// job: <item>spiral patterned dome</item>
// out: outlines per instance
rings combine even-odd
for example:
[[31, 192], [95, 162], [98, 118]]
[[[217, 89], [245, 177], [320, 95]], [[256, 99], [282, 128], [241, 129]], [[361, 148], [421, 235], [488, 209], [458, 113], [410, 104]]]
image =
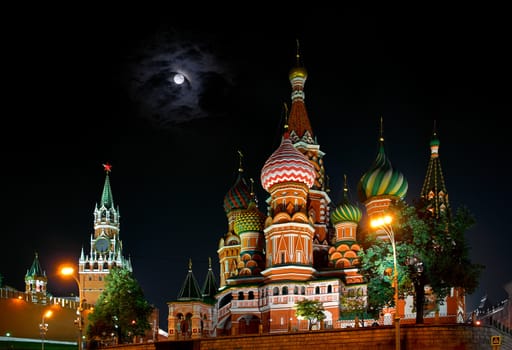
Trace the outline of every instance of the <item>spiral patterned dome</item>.
[[224, 198], [224, 208], [226, 214], [233, 210], [238, 209], [245, 209], [248, 205], [252, 198], [250, 188], [247, 182], [240, 171], [237, 179], [235, 183], [229, 190], [226, 194]]
[[242, 211], [234, 223], [234, 232], [238, 235], [241, 233], [249, 231], [262, 231], [264, 227], [264, 223], [266, 218], [264, 214], [260, 212], [253, 200], [249, 205], [247, 210]]
[[393, 169], [390, 162], [387, 158], [384, 151], [384, 146], [381, 139], [381, 143], [377, 157], [371, 169], [362, 176], [358, 185], [358, 191], [361, 202], [364, 202], [371, 197], [384, 195], [397, 197], [403, 199], [408, 191], [408, 184], [402, 173]]
[[301, 153], [293, 145], [289, 138], [289, 134], [285, 133], [280, 145], [276, 151], [268, 158], [263, 167], [261, 173], [261, 182], [264, 189], [269, 193], [271, 187], [276, 184], [286, 182], [298, 182], [306, 184], [310, 188], [314, 183], [316, 175], [313, 164]]
[[349, 203], [343, 203], [339, 205], [339, 206], [335, 208], [331, 214], [331, 220], [334, 225], [341, 222], [348, 221], [358, 223], [362, 217], [362, 213], [360, 209], [356, 206]]

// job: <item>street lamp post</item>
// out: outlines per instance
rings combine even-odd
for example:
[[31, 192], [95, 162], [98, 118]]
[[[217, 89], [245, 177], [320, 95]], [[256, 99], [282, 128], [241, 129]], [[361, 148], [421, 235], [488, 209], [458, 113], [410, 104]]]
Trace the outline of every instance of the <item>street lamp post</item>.
[[386, 234], [392, 246], [393, 256], [394, 271], [393, 275], [394, 293], [395, 315], [394, 324], [395, 322], [395, 349], [400, 350], [400, 318], [398, 312], [398, 277], [397, 262], [396, 245], [394, 232], [391, 224], [392, 222], [392, 216], [385, 216], [380, 218], [377, 218], [371, 221], [371, 226], [375, 228], [380, 227]]
[[73, 267], [64, 267], [60, 269], [60, 274], [64, 276], [71, 276], [77, 284], [79, 292], [79, 305], [76, 312], [77, 316], [75, 323], [77, 326], [79, 333], [78, 346], [78, 350], [82, 350], [82, 338], [83, 322], [82, 315], [83, 309], [82, 292], [79, 280], [78, 279], [75, 274], [75, 271]]
[[39, 328], [41, 336], [41, 349], [44, 350], [44, 345], [46, 333], [48, 329], [48, 325], [45, 321], [45, 318], [49, 318], [54, 313], [50, 310], [47, 310], [42, 316], [42, 320], [40, 324], [39, 323]]

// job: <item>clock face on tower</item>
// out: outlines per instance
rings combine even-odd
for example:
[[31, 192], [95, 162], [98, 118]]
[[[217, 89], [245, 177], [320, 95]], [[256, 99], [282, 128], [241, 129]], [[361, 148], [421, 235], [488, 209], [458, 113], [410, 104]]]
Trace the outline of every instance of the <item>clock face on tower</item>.
[[99, 252], [104, 252], [108, 250], [109, 246], [109, 240], [105, 238], [102, 237], [97, 239], [94, 246], [96, 251]]

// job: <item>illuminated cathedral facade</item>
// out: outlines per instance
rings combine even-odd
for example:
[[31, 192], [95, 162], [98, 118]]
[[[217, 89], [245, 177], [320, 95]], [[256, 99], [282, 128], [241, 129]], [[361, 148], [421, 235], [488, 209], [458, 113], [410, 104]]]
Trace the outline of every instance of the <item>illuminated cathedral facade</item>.
[[[291, 106], [280, 144], [261, 167], [260, 184], [268, 194], [264, 209], [258, 207], [254, 191], [254, 183], [244, 176], [241, 157], [237, 180], [224, 196], [224, 208], [227, 219], [227, 231], [219, 240], [217, 250], [220, 275], [218, 285], [211, 264], [202, 288], [195, 278], [190, 261], [188, 272], [176, 299], [168, 303], [168, 338], [179, 338], [263, 333], [275, 333], [309, 329], [308, 321], [297, 317], [295, 313], [296, 303], [304, 299], [317, 300], [323, 304], [325, 319], [313, 327], [339, 328], [360, 326], [357, 320], [343, 318], [344, 309], [350, 300], [366, 306], [367, 284], [361, 272], [361, 240], [365, 234], [380, 235], [379, 229], [371, 229], [369, 223], [405, 198], [408, 188], [407, 180], [401, 172], [393, 168], [386, 154], [382, 127], [378, 142], [378, 152], [371, 168], [361, 176], [358, 186], [358, 195], [364, 209], [351, 202], [346, 179], [344, 185], [344, 197], [340, 203], [331, 203], [322, 151], [312, 128], [306, 107], [304, 90], [307, 74], [297, 53], [297, 63], [289, 73], [291, 88]], [[450, 208], [439, 159], [439, 141], [434, 131], [431, 143], [431, 154], [422, 191], [418, 196], [428, 200], [429, 210], [435, 215]], [[436, 312], [436, 320], [442, 322], [463, 322], [465, 307], [464, 292], [455, 288]], [[365, 323], [391, 324], [392, 314], [397, 312], [404, 323], [415, 321], [412, 296], [399, 300], [397, 308], [384, 309], [380, 318]]]

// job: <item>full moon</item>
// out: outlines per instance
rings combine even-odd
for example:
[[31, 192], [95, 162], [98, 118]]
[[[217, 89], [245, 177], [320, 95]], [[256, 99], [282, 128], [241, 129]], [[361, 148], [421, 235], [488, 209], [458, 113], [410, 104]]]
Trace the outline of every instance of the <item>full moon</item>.
[[179, 85], [181, 85], [185, 80], [185, 79], [184, 75], [180, 73], [176, 73], [173, 78], [174, 82]]

